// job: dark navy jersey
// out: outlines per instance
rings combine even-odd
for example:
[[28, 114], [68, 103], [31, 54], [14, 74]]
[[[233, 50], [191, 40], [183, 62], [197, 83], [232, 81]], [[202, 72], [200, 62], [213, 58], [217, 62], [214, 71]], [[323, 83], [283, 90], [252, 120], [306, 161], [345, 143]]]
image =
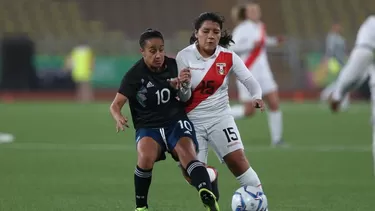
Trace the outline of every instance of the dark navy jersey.
[[165, 127], [179, 119], [185, 118], [186, 114], [184, 110], [184, 105], [177, 97], [178, 91], [171, 87], [167, 80], [173, 78], [177, 77], [178, 73], [176, 60], [171, 58], [165, 57], [164, 70], [157, 72], [153, 72], [148, 68], [143, 59], [141, 59], [127, 72], [123, 78], [118, 92], [122, 94], [128, 98], [134, 126], [135, 129], [142, 128], [158, 128]]

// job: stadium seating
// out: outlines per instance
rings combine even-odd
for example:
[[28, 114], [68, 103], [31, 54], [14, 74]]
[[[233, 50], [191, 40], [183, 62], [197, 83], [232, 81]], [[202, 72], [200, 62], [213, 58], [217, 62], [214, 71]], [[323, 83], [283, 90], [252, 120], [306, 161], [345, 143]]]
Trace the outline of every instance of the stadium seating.
[[343, 26], [344, 30], [344, 36], [348, 38], [348, 40], [353, 41], [355, 35], [354, 31], [357, 31], [358, 27], [365, 18], [367, 14], [367, 8], [370, 8], [374, 6], [373, 0], [332, 0], [328, 1], [318, 0], [301, 0], [297, 1], [291, 0], [282, 0], [281, 3], [282, 12], [283, 12], [282, 16], [285, 22], [287, 34], [306, 39], [313, 38], [315, 39], [324, 37], [328, 30], [331, 24], [335, 20], [339, 20]]
[[[150, 0], [138, 1], [100, 0], [91, 1], [87, 0], [20, 0], [14, 1], [0, 0], [0, 33], [13, 32], [25, 32], [38, 42], [38, 50], [42, 52], [63, 53], [79, 42], [88, 41], [102, 52], [115, 53], [122, 49], [120, 43], [125, 43], [129, 40], [136, 40], [140, 33], [148, 27], [160, 29], [168, 39], [175, 41], [179, 40], [178, 47], [185, 45], [192, 28], [192, 20], [201, 12], [210, 10], [219, 11], [228, 17], [230, 10], [229, 6], [235, 2], [229, 3], [223, 0], [214, 1], [210, 0], [196, 0], [184, 1], [162, 0], [156, 1]], [[267, 29], [270, 34], [286, 34], [294, 37], [306, 39], [323, 39], [333, 19], [340, 19], [345, 29], [345, 34], [352, 42], [359, 25], [367, 15], [367, 8], [372, 8], [375, 3], [371, 0], [332, 0], [328, 1], [320, 0], [282, 0], [278, 1], [270, 0], [262, 0], [261, 4], [263, 12], [263, 19], [267, 25]], [[156, 7], [161, 7], [169, 12], [157, 12]], [[232, 26], [229, 20], [226, 26]]]

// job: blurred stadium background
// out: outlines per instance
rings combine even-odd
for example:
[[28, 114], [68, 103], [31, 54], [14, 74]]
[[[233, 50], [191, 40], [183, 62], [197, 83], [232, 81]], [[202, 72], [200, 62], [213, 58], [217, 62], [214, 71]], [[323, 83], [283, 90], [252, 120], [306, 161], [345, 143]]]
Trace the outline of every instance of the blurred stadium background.
[[[13, 143], [0, 144], [0, 211], [21, 210], [34, 211], [67, 210], [132, 210], [134, 201], [132, 177], [136, 158], [134, 147], [134, 132], [131, 128], [123, 134], [114, 134], [114, 126], [107, 109], [123, 75], [139, 57], [138, 37], [147, 27], [161, 30], [165, 35], [167, 53], [172, 56], [188, 44], [194, 18], [203, 11], [214, 11], [226, 16], [225, 28], [233, 29], [229, 10], [240, 1], [212, 0], [0, 0], [0, 33], [2, 40], [0, 79], [0, 133], [11, 133], [15, 138]], [[375, 2], [371, 0], [260, 0], [264, 20], [270, 35], [285, 35], [287, 39], [285, 44], [280, 47], [269, 49], [269, 60], [284, 102], [281, 107], [284, 112], [285, 138], [292, 146], [288, 149], [269, 149], [269, 134], [265, 115], [258, 114], [252, 119], [239, 120], [238, 124], [252, 164], [262, 179], [273, 210], [283, 211], [302, 210], [368, 210], [374, 209], [375, 184], [372, 176], [370, 107], [367, 102], [355, 102], [346, 113], [331, 115], [327, 108], [317, 102], [320, 90], [336, 77], [337, 73], [321, 65], [325, 44], [325, 38], [333, 21], [339, 19], [343, 27], [349, 50], [352, 48], [357, 30], [370, 12], [375, 10]], [[175, 164], [170, 160], [156, 166], [150, 197], [151, 210], [167, 211], [172, 210], [202, 210], [194, 190], [185, 184]], [[74, 102], [76, 85], [66, 64], [74, 48], [83, 43], [89, 45], [95, 58], [94, 71], [90, 80], [94, 88], [96, 102], [81, 104]], [[229, 209], [231, 195], [239, 185], [212, 153], [210, 163], [220, 169], [222, 197], [221, 204], [224, 211]], [[368, 98], [368, 87], [365, 83], [358, 92], [358, 97]], [[231, 83], [230, 93], [235, 102], [236, 96], [235, 83]], [[123, 113], [130, 115], [127, 107]]]

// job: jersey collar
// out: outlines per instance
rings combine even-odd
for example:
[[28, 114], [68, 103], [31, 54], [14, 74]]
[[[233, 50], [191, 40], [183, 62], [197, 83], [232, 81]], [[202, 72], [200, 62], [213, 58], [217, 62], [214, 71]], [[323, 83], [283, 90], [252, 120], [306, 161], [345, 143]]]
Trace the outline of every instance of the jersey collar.
[[220, 52], [219, 47], [218, 45], [213, 55], [207, 58], [204, 58], [199, 52], [197, 48], [197, 44], [199, 43], [195, 42], [193, 48], [194, 48], [194, 52], [197, 59], [200, 60], [207, 60], [212, 59], [217, 57]]

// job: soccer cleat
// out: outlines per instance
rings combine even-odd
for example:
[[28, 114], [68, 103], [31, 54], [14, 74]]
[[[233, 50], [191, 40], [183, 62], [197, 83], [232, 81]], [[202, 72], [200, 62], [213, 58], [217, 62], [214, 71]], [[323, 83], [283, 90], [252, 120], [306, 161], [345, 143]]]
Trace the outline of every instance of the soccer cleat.
[[217, 202], [215, 195], [210, 191], [207, 189], [203, 188], [199, 190], [199, 194], [204, 205], [207, 209], [207, 211], [220, 211], [219, 204]]
[[144, 207], [140, 208], [136, 208], [135, 211], [148, 211], [148, 208], [147, 207]]

